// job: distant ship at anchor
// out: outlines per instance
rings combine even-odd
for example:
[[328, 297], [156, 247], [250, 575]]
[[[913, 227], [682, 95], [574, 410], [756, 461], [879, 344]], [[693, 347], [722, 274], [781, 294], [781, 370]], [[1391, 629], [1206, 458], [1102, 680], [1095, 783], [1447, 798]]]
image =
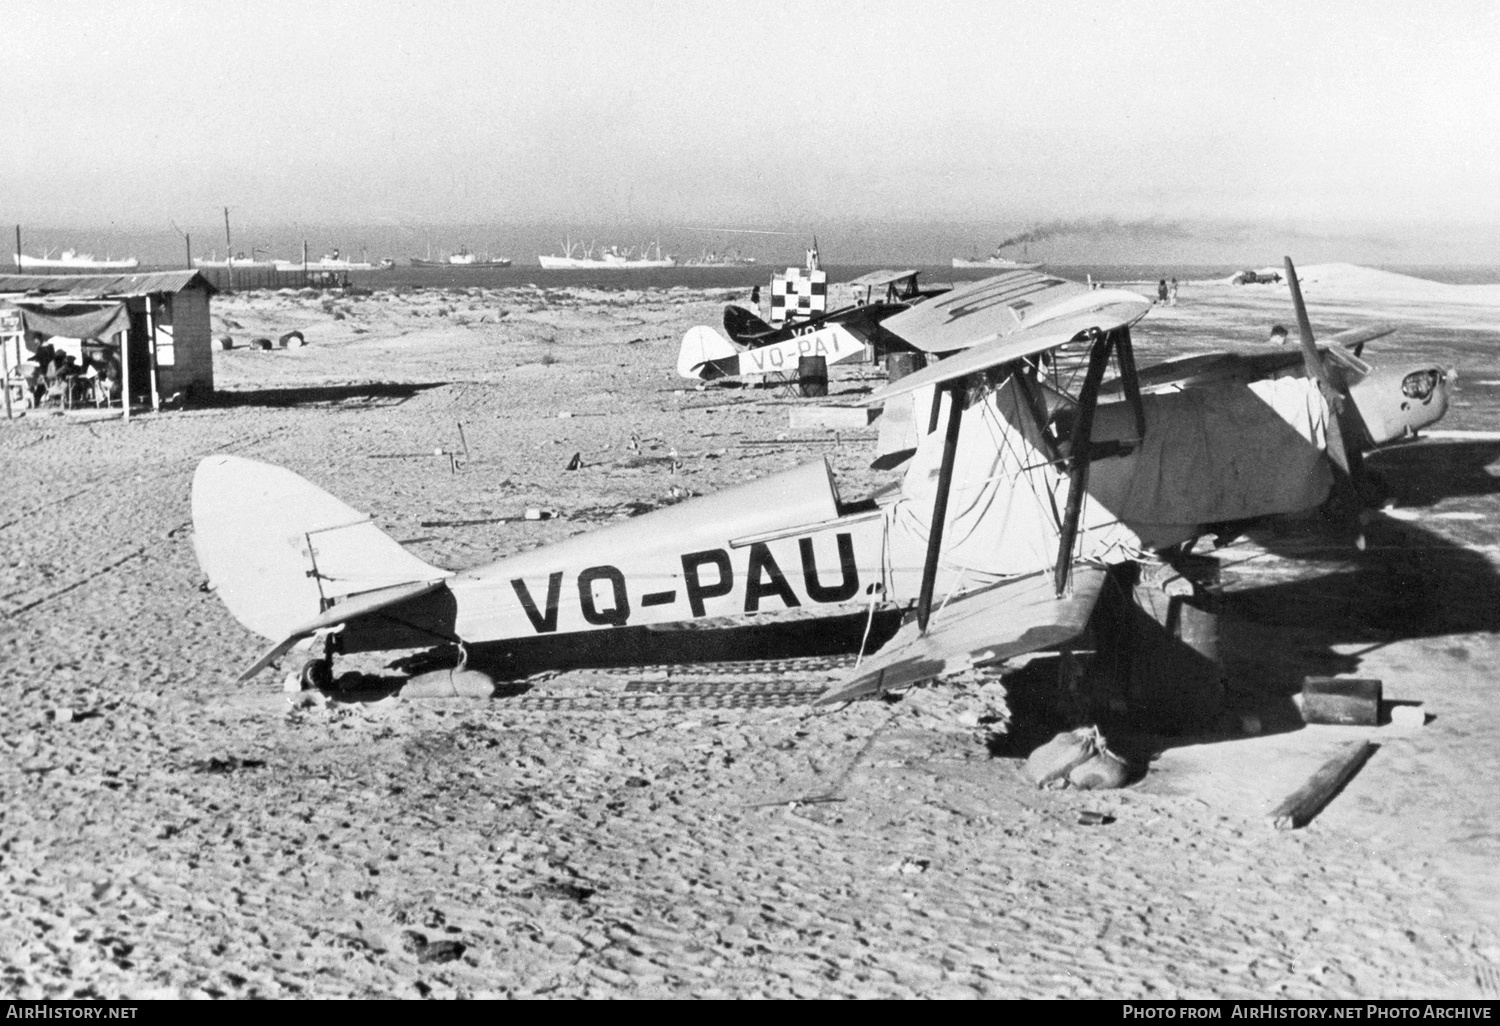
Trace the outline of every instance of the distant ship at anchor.
[[264, 269], [274, 268], [278, 262], [271, 260], [264, 260], [256, 259], [254, 255], [248, 257], [241, 251], [228, 258], [221, 260], [216, 257], [216, 252], [209, 257], [193, 257], [194, 266], [201, 269], [231, 268]]
[[1027, 258], [1027, 252], [1023, 248], [1023, 256], [1021, 261], [1015, 261], [1000, 255], [1005, 245], [996, 248], [991, 255], [985, 258], [966, 258], [956, 257], [952, 259], [952, 267], [957, 268], [985, 268], [1006, 270], [1025, 269], [1033, 269], [1043, 266], [1043, 261], [1030, 262]]
[[699, 259], [685, 261], [682, 266], [699, 267], [730, 267], [755, 266], [758, 262], [756, 257], [741, 257], [738, 252], [733, 250], [722, 253], [705, 250]]
[[329, 253], [324, 254], [319, 261], [294, 261], [278, 260], [274, 262], [278, 271], [343, 271], [388, 269], [395, 263], [388, 258], [381, 260], [378, 265], [370, 263], [367, 259], [360, 261], [352, 261], [342, 257], [336, 247]]
[[654, 256], [650, 255], [651, 249], [643, 245], [639, 256], [635, 255], [635, 249], [628, 247], [622, 250], [615, 246], [607, 247], [596, 256], [593, 243], [586, 247], [581, 243], [575, 244], [568, 240], [564, 247], [564, 256], [539, 255], [538, 260], [543, 269], [588, 269], [603, 270], [665, 268], [677, 266], [676, 257], [661, 255], [659, 242], [654, 245]]
[[66, 249], [56, 258], [47, 255], [36, 257], [17, 252], [13, 257], [13, 261], [19, 271], [51, 269], [92, 270], [134, 270], [140, 265], [138, 259], [133, 257], [116, 260], [106, 259], [102, 260], [94, 258], [92, 254], [82, 254], [72, 249]]
[[451, 267], [455, 266], [472, 267], [486, 267], [501, 268], [511, 266], [512, 259], [502, 257], [491, 257], [487, 254], [474, 254], [465, 247], [461, 247], [459, 251], [442, 258], [432, 258], [430, 254], [425, 258], [413, 256], [409, 258], [411, 265], [421, 267]]

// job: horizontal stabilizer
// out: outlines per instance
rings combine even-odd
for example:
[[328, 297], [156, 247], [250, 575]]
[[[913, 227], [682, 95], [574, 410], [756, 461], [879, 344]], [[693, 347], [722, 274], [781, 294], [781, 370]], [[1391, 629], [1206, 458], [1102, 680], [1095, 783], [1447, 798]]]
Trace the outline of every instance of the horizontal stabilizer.
[[1321, 339], [1319, 345], [1353, 348], [1390, 335], [1399, 329], [1397, 325], [1385, 323], [1349, 329]]
[[1151, 302], [1135, 294], [1118, 290], [1097, 290], [1085, 295], [1102, 298], [1100, 302], [1087, 308], [1052, 317], [999, 338], [992, 338], [963, 351], [943, 359], [878, 390], [865, 400], [865, 405], [878, 405], [891, 398], [962, 377], [1056, 348], [1092, 329], [1106, 332], [1135, 323], [1150, 309]]
[[323, 630], [396, 606], [446, 586], [444, 580], [400, 585], [361, 595], [334, 606], [320, 614], [315, 618], [295, 628], [283, 639], [265, 652], [237, 678], [241, 682], [249, 679], [280, 658], [298, 642]]
[[1079, 635], [1087, 624], [1106, 577], [1104, 569], [1079, 565], [1074, 568], [1072, 593], [1058, 599], [1050, 571], [1005, 581], [954, 599], [935, 611], [926, 634], [921, 633], [915, 619], [904, 625], [886, 645], [855, 669], [849, 678], [833, 686], [818, 699], [819, 704], [842, 702], [965, 670], [978, 663], [991, 662], [1061, 645]]

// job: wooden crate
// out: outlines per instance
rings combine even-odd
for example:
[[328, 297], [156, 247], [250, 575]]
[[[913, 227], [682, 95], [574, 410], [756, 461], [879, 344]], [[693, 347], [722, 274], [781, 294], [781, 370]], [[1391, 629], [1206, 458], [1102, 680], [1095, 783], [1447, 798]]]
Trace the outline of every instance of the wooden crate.
[[1308, 724], [1359, 725], [1371, 726], [1378, 725], [1382, 694], [1382, 680], [1364, 678], [1308, 677], [1304, 682], [1302, 694], [1302, 718]]

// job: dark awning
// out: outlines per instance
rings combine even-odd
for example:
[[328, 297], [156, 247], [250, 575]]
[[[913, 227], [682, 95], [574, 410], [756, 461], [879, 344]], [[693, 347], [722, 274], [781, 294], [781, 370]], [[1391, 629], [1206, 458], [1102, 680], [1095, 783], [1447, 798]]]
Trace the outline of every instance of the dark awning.
[[46, 305], [15, 303], [21, 313], [28, 349], [35, 350], [34, 335], [60, 336], [84, 339], [107, 339], [116, 333], [128, 330], [129, 318], [124, 302]]

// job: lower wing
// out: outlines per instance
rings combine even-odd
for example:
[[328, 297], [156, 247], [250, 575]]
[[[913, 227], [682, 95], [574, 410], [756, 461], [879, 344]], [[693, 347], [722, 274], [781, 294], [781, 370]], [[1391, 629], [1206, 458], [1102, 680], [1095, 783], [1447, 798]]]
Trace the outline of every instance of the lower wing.
[[819, 704], [841, 702], [963, 670], [979, 663], [996, 661], [1066, 643], [1083, 633], [1107, 575], [1101, 567], [1075, 566], [1071, 593], [1058, 598], [1050, 571], [1005, 581], [955, 599], [935, 611], [926, 634], [921, 633], [915, 620], [905, 624], [887, 644], [817, 699]]

